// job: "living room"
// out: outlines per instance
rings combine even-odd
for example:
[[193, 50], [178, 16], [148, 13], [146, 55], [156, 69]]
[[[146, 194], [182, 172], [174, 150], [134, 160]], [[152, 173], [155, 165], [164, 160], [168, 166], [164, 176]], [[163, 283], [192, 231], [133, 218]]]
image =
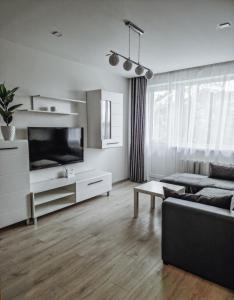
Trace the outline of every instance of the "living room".
[[0, 299], [135, 299], [140, 300], [163, 299], [234, 299], [234, 265], [232, 258], [234, 251], [234, 139], [233, 133], [234, 125], [234, 0], [167, 0], [146, 1], [130, 0], [117, 1], [105, 0], [12, 0], [1, 0], [0, 37], [0, 277]]

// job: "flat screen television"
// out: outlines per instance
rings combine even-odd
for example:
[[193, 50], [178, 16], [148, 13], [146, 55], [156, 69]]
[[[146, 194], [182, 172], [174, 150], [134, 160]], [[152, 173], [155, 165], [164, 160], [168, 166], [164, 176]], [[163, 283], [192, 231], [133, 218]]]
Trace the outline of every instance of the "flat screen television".
[[58, 166], [73, 163], [82, 162], [84, 161], [83, 148], [83, 128], [64, 128], [42, 127], [29, 127], [28, 130], [29, 152], [30, 170], [34, 170]]

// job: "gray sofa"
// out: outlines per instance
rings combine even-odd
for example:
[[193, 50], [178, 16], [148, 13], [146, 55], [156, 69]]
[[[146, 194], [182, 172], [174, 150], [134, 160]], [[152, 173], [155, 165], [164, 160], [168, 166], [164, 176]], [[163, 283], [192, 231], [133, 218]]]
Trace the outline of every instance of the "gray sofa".
[[[167, 198], [162, 205], [162, 258], [165, 264], [171, 264], [209, 280], [234, 290], [234, 215], [228, 210], [197, 203], [182, 200], [173, 198]], [[213, 193], [215, 189], [206, 188], [202, 193]], [[233, 193], [228, 190], [227, 193]]]
[[234, 190], [234, 181], [228, 180], [219, 179], [211, 178], [207, 176], [187, 173], [176, 173], [174, 174], [166, 177], [161, 180], [161, 182], [176, 184], [185, 186], [188, 193], [189, 192], [195, 193], [197, 192], [205, 187], [215, 188], [222, 189], [230, 190]]
[[[234, 290], [234, 211], [215, 207], [199, 203], [191, 202], [180, 199], [168, 198], [162, 203], [162, 258], [165, 264], [171, 264], [193, 273], [214, 282]], [[177, 173], [166, 177], [161, 180], [163, 182], [185, 186], [187, 192], [195, 193], [200, 195], [214, 197], [229, 195], [234, 195], [234, 165], [228, 165], [224, 166], [211, 163], [209, 167], [210, 177], [201, 175], [186, 173]]]

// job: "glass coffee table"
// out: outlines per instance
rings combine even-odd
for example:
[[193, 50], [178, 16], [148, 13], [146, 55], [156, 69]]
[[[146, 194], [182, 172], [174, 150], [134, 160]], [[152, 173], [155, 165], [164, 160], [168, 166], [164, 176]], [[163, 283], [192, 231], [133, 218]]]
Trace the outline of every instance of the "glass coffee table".
[[163, 187], [165, 187], [174, 191], [183, 193], [185, 192], [185, 188], [186, 187], [177, 185], [171, 184], [155, 181], [152, 181], [145, 183], [138, 186], [134, 187], [134, 217], [136, 218], [138, 217], [139, 203], [139, 193], [142, 193], [150, 195], [151, 201], [151, 209], [155, 209], [155, 197], [158, 197], [163, 199], [164, 197]]

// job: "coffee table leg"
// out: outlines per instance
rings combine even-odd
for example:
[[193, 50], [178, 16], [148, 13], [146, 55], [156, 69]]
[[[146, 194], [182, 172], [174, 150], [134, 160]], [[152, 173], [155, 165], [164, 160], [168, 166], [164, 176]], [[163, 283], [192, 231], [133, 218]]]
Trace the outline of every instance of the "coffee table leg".
[[151, 195], [151, 209], [155, 209], [155, 196], [153, 195]]
[[135, 189], [134, 192], [134, 218], [137, 218], [138, 216], [139, 202], [139, 194]]

